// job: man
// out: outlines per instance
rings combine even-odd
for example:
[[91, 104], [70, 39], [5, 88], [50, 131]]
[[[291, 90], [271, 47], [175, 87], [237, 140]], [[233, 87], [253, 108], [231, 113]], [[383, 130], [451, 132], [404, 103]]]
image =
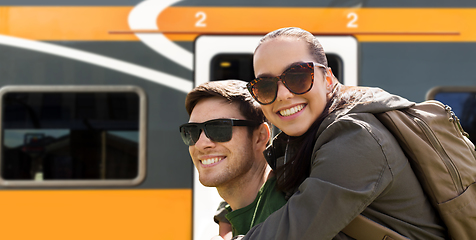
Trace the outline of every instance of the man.
[[[246, 82], [235, 80], [227, 80], [205, 83], [195, 88], [187, 95], [185, 106], [190, 117], [188, 123], [180, 126], [180, 132], [185, 144], [189, 145], [189, 152], [193, 162], [199, 173], [199, 179], [202, 184], [209, 187], [216, 187], [219, 194], [228, 204], [227, 210], [231, 212], [226, 215], [232, 226], [233, 236], [246, 234], [251, 227], [263, 221], [272, 213], [283, 206], [285, 202], [284, 194], [275, 189], [275, 178], [263, 155], [270, 137], [270, 130], [260, 106], [252, 97], [246, 89]], [[224, 237], [223, 233], [219, 234]]]

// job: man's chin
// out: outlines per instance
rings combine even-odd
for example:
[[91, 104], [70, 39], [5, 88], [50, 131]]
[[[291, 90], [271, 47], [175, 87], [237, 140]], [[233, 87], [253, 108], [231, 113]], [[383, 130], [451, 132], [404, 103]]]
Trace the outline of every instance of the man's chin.
[[218, 183], [217, 182], [210, 179], [199, 179], [200, 182], [203, 186], [208, 187], [217, 187], [218, 185]]

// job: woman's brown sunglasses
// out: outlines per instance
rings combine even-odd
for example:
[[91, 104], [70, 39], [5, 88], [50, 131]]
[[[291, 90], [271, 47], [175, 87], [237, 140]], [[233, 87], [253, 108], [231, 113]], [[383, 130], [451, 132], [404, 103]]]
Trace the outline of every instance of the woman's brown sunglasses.
[[314, 79], [314, 67], [319, 67], [327, 70], [327, 67], [319, 63], [311, 62], [306, 62], [293, 65], [283, 72], [280, 76], [274, 77], [263, 77], [257, 78], [248, 83], [247, 87], [252, 96], [261, 104], [264, 105], [270, 104], [274, 102], [277, 96], [278, 85], [278, 81], [282, 81], [285, 87], [291, 92], [295, 94], [303, 94], [307, 92], [312, 88]]

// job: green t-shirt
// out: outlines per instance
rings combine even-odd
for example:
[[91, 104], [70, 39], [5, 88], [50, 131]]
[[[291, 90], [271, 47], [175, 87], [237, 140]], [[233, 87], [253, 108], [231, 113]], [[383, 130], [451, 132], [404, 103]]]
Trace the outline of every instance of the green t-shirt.
[[271, 214], [282, 207], [286, 202], [285, 198], [285, 194], [279, 191], [275, 188], [276, 182], [276, 178], [272, 177], [262, 186], [257, 195], [254, 201], [249, 205], [243, 208], [232, 211], [229, 205], [227, 206], [228, 214], [226, 214], [226, 218], [228, 219], [232, 226], [232, 232], [233, 236], [241, 235], [245, 235], [252, 227], [264, 221]]

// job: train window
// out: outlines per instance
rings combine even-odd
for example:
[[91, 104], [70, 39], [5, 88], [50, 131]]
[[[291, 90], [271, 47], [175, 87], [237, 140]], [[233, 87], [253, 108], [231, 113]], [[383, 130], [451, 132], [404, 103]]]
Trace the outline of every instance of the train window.
[[145, 169], [145, 94], [140, 88], [129, 86], [91, 86], [69, 87], [60, 86], [46, 87], [8, 86], [0, 90], [2, 152], [0, 160], [1, 175], [0, 182], [2, 186], [87, 186], [136, 185], [144, 179]]
[[[253, 54], [218, 54], [212, 58], [210, 65], [210, 81], [222, 80], [229, 79], [238, 79], [248, 81], [248, 82], [254, 79], [253, 61]], [[343, 67], [342, 59], [338, 55], [334, 54], [327, 54], [328, 65], [332, 70], [334, 74], [341, 82], [343, 81], [342, 77]]]
[[210, 65], [211, 69], [210, 74], [210, 81], [232, 79], [238, 79], [248, 81], [248, 82], [254, 79], [253, 62], [253, 54], [219, 54], [212, 58]]
[[474, 143], [476, 143], [476, 87], [437, 87], [429, 91], [427, 95], [427, 99], [432, 99], [437, 100], [451, 107], [453, 111], [458, 117], [463, 128], [469, 135], [470, 140]]
[[332, 69], [332, 71], [335, 76], [341, 83], [344, 81], [343, 74], [343, 62], [341, 58], [338, 55], [334, 54], [326, 54], [328, 62], [328, 66]]

